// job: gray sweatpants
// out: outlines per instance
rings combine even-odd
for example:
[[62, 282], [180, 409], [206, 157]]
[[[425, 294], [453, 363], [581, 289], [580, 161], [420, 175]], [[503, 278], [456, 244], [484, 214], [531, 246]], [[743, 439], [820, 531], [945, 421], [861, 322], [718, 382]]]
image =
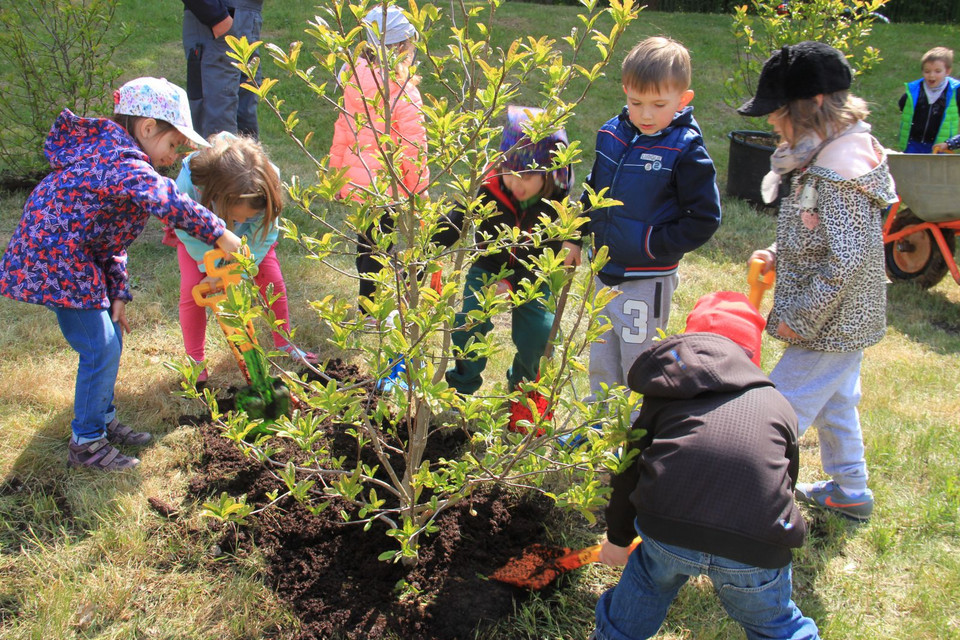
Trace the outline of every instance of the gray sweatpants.
[[[233, 24], [227, 34], [215, 39], [210, 28], [199, 21], [191, 11], [184, 10], [182, 36], [184, 49], [187, 60], [187, 89], [194, 129], [205, 138], [222, 131], [258, 136], [257, 105], [257, 95], [239, 86], [246, 78], [233, 65], [234, 61], [227, 56], [228, 47], [225, 41], [226, 35], [232, 35], [238, 38], [245, 36], [250, 43], [260, 40], [262, 21], [262, 0], [231, 0], [230, 5], [234, 7]], [[257, 77], [258, 83], [262, 75], [258, 69]]]
[[863, 357], [863, 351], [841, 353], [814, 351], [791, 345], [786, 350], [769, 376], [777, 388], [788, 400], [798, 416], [799, 433], [801, 437], [811, 425], [817, 428], [823, 469], [841, 488], [858, 491], [867, 489], [867, 474], [862, 433], [857, 406], [861, 398], [860, 369]]
[[[609, 386], [626, 385], [627, 375], [638, 356], [653, 343], [658, 334], [657, 329], [666, 329], [669, 318], [672, 296], [679, 282], [678, 276], [674, 274], [668, 276], [624, 281], [611, 289], [621, 292], [603, 309], [612, 326], [601, 337], [602, 341], [593, 343], [590, 350], [589, 374], [591, 394], [585, 401], [595, 400], [603, 382]], [[597, 278], [595, 284], [598, 290], [605, 285]]]

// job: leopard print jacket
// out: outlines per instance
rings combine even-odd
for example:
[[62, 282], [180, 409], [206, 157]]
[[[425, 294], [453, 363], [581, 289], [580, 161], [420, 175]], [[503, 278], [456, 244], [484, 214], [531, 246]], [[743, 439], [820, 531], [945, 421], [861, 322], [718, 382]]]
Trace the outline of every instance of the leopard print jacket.
[[869, 172], [853, 179], [846, 179], [829, 169], [813, 164], [805, 170], [793, 172], [789, 193], [781, 202], [774, 250], [777, 268], [773, 310], [768, 318], [767, 331], [775, 337], [778, 325], [782, 321], [801, 337], [786, 342], [812, 350], [834, 352], [858, 351], [881, 340], [886, 328], [886, 282], [882, 236], [883, 213], [896, 199], [894, 182], [889, 172], [885, 154], [879, 143], [871, 139], [881, 163]]

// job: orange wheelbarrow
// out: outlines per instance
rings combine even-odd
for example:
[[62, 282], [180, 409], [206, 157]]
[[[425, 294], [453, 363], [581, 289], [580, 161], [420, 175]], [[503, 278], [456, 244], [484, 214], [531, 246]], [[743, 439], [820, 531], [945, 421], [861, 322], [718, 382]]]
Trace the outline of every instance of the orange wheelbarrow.
[[955, 258], [955, 235], [960, 229], [960, 155], [944, 154], [907, 154], [888, 152], [888, 164], [896, 184], [899, 201], [891, 207], [883, 227], [886, 273], [892, 281], [912, 282], [923, 288], [935, 287], [949, 270], [956, 283], [960, 286], [960, 273]]

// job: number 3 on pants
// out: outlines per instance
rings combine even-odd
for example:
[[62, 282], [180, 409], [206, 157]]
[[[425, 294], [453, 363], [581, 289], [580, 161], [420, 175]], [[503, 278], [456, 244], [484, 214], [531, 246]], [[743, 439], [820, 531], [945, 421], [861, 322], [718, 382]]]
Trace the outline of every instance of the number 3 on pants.
[[648, 332], [648, 323], [647, 321], [649, 309], [647, 302], [640, 300], [624, 300], [622, 307], [624, 325], [621, 329], [621, 338], [624, 342], [634, 344], [640, 344], [646, 341]]

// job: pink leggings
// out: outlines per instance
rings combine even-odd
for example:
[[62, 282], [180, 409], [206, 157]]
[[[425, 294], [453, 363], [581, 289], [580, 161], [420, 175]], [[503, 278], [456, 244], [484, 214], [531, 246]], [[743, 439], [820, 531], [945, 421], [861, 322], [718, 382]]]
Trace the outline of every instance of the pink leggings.
[[[197, 305], [193, 298], [192, 289], [207, 275], [199, 270], [197, 262], [191, 257], [182, 243], [178, 243], [177, 248], [181, 277], [179, 311], [179, 317], [186, 353], [197, 362], [205, 360], [206, 316], [206, 308]], [[274, 245], [259, 264], [259, 270], [254, 280], [265, 297], [267, 285], [273, 284], [273, 293], [280, 296], [271, 307], [277, 319], [283, 320], [283, 328], [289, 331], [289, 316], [285, 285]], [[287, 341], [275, 331], [272, 335], [275, 347], [280, 348], [287, 346]]]

